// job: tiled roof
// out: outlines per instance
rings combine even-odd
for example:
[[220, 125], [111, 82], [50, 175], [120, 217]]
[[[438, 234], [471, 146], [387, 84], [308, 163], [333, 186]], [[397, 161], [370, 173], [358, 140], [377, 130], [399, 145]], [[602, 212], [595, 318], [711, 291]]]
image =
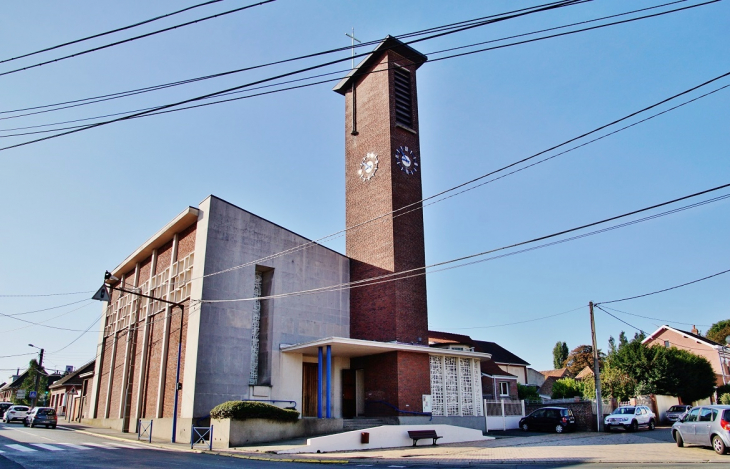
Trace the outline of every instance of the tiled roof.
[[665, 331], [670, 330], [676, 333], [681, 334], [694, 339], [699, 342], [711, 347], [722, 347], [722, 344], [720, 344], [707, 338], [692, 332], [677, 329], [667, 325], [663, 325], [653, 333], [642, 341], [642, 343], [646, 343], [654, 339], [660, 335]]
[[49, 387], [51, 389], [55, 389], [64, 386], [74, 386], [81, 385], [83, 380], [79, 376], [80, 374], [88, 372], [90, 369], [94, 370], [95, 360], [93, 360], [74, 371], [64, 376]]
[[494, 376], [509, 377], [517, 378], [516, 376], [509, 373], [503, 370], [492, 360], [489, 360], [481, 362], [481, 371], [486, 374]]
[[547, 378], [550, 377], [555, 377], [562, 378], [567, 376], [568, 374], [567, 368], [562, 368], [558, 369], [544, 371], [540, 371], [541, 374]]
[[494, 342], [474, 340], [469, 336], [465, 335], [438, 331], [428, 331], [429, 344], [461, 344], [473, 347], [476, 352], [488, 353], [492, 355], [492, 360], [498, 363], [527, 366], [529, 363]]
[[586, 366], [575, 378], [575, 379], [580, 380], [594, 376], [594, 373], [592, 369], [588, 366]]
[[529, 363], [494, 342], [474, 340], [475, 351], [487, 353], [491, 354], [494, 361], [498, 363], [521, 365], [527, 366], [530, 365]]

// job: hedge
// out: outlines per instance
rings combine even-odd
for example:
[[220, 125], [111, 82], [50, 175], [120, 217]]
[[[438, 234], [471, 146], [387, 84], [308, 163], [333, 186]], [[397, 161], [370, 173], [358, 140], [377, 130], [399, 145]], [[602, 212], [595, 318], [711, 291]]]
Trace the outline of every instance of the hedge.
[[211, 418], [216, 419], [225, 419], [242, 420], [254, 418], [265, 419], [277, 421], [293, 422], [298, 420], [299, 416], [299, 412], [292, 409], [283, 409], [273, 405], [264, 402], [248, 401], [229, 401], [221, 404], [212, 409], [210, 413]]

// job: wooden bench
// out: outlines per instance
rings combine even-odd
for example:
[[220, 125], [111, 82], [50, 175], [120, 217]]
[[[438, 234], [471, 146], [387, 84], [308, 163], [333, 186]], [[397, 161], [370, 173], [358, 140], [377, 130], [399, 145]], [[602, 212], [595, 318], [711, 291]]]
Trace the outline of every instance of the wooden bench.
[[413, 446], [416, 446], [419, 439], [433, 439], [433, 445], [436, 445], [438, 439], [442, 438], [442, 436], [438, 436], [435, 430], [416, 430], [412, 431], [408, 431], [408, 435], [413, 441]]

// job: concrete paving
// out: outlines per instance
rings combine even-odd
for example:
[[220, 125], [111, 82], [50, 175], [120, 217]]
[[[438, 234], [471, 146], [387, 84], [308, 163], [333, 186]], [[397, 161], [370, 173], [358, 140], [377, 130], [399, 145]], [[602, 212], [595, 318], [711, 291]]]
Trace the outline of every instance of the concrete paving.
[[[600, 433], [582, 432], [563, 434], [504, 432], [489, 432], [497, 439], [477, 442], [419, 446], [402, 448], [298, 455], [275, 454], [282, 449], [305, 444], [305, 440], [294, 440], [267, 445], [261, 445], [203, 452], [247, 459], [297, 462], [354, 463], [361, 465], [397, 464], [402, 465], [444, 465], [539, 464], [543, 465], [560, 464], [602, 463], [635, 465], [654, 464], [678, 464], [709, 463], [730, 464], [730, 455], [718, 455], [711, 448], [694, 446], [679, 448], [673, 443], [669, 428], [660, 428], [654, 431]], [[108, 429], [68, 425], [69, 428], [103, 437], [136, 441], [136, 434], [124, 434]], [[189, 444], [153, 440], [152, 445], [182, 451], [190, 451]]]

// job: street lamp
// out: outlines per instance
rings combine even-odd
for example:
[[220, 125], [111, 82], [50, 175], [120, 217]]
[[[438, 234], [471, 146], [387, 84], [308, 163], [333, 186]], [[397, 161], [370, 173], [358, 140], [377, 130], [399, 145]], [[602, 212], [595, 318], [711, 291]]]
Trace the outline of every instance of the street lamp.
[[36, 348], [40, 350], [39, 354], [38, 369], [36, 370], [35, 385], [34, 390], [35, 394], [32, 400], [32, 407], [35, 407], [37, 402], [38, 391], [40, 380], [40, 376], [43, 360], [44, 353], [44, 349], [33, 345], [34, 344], [28, 344], [29, 348], [30, 347]]

